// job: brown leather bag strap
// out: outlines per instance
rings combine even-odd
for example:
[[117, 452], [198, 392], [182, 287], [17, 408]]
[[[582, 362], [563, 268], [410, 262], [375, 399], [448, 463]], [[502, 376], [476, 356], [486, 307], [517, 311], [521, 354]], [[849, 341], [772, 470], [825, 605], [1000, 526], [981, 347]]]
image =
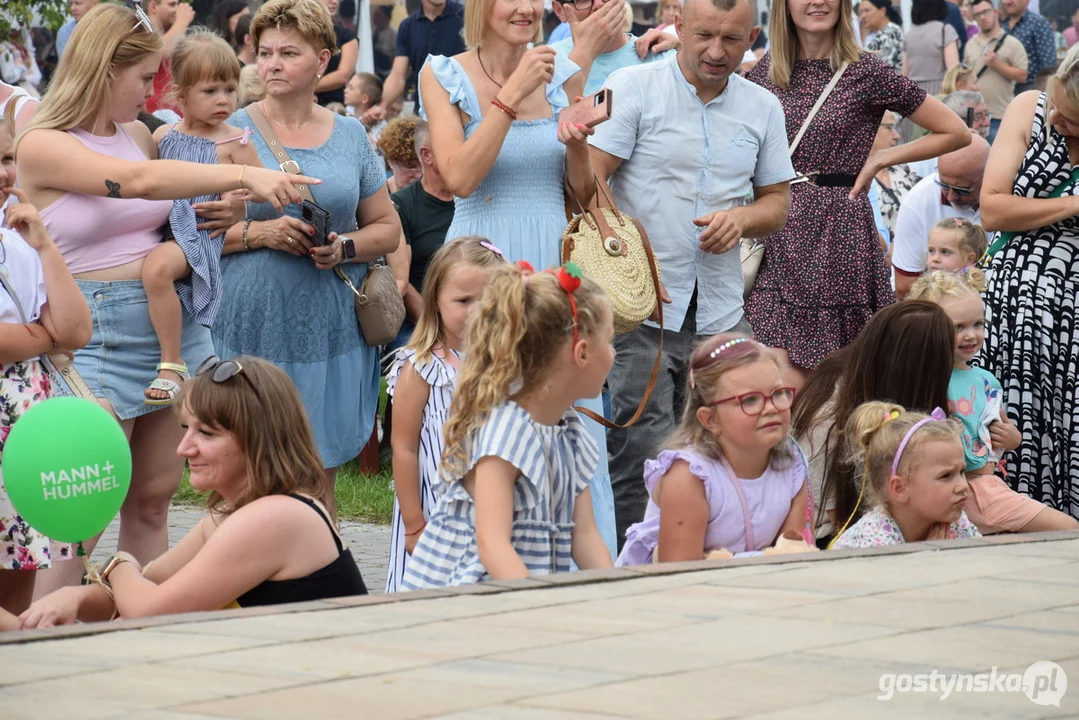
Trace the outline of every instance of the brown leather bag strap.
[[[302, 174], [300, 167], [289, 155], [286, 149], [276, 135], [257, 103], [252, 103], [245, 108], [256, 130], [273, 153], [283, 172], [296, 175]], [[340, 266], [333, 268], [335, 275], [350, 288], [351, 292], [358, 298], [363, 298], [360, 290], [356, 288], [351, 280], [344, 272]], [[304, 184], [295, 186], [303, 199], [315, 203], [314, 198], [308, 186]]]
[[[279, 164], [280, 169], [284, 172], [296, 175], [302, 175], [301, 170], [297, 162], [292, 159], [272, 128], [267, 121], [266, 117], [257, 103], [252, 103], [245, 108], [255, 128], [265, 142]], [[315, 202], [309, 187], [305, 184], [294, 186], [305, 201]]]
[[607, 428], [616, 430], [625, 429], [635, 424], [643, 413], [649, 399], [655, 388], [662, 362], [664, 325], [662, 292], [656, 260], [646, 232], [638, 220], [633, 217], [633, 222], [641, 236], [651, 272], [656, 295], [658, 319], [660, 327], [660, 335], [659, 346], [654, 364], [642, 398], [634, 414], [629, 421], [621, 425], [615, 424], [590, 410], [575, 406], [576, 411], [583, 414]]
[[[600, 209], [606, 207], [613, 212], [620, 226], [624, 226], [627, 218], [620, 213], [608, 193], [604, 184], [599, 181], [598, 177], [595, 179], [597, 190], [590, 200], [589, 207], [583, 207], [569, 184], [567, 179], [564, 175], [563, 180], [566, 205], [567, 221], [572, 221], [574, 216], [573, 205], [577, 207], [582, 221], [599, 232], [600, 238], [617, 237], [617, 234], [613, 231]], [[569, 261], [569, 250], [564, 243], [561, 249], [561, 259], [563, 263]], [[601, 193], [607, 204], [603, 205], [600, 200]], [[623, 255], [627, 251], [623, 245]]]

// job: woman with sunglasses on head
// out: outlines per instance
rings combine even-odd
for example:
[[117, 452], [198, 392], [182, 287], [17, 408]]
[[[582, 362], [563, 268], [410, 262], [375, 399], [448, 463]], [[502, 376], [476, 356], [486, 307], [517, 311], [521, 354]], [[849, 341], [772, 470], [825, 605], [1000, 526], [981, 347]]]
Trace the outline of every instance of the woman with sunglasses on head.
[[191, 487], [208, 495], [208, 514], [177, 545], [145, 566], [127, 552], [119, 552], [100, 568], [100, 582], [61, 589], [34, 603], [20, 618], [23, 629], [110, 618], [117, 614], [125, 618], [308, 601], [367, 593], [357, 565], [333, 526], [322, 501], [324, 486], [321, 462], [300, 396], [287, 375], [268, 361], [246, 357], [224, 361], [211, 356], [184, 387], [179, 406], [184, 435], [175, 453], [189, 463]]
[[[121, 510], [120, 546], [147, 560], [167, 549], [167, 507], [181, 479], [182, 462], [159, 451], [177, 442], [181, 434], [174, 417], [145, 404], [144, 387], [154, 378], [160, 350], [150, 319], [141, 278], [143, 260], [160, 242], [175, 199], [242, 190], [252, 200], [268, 200], [278, 207], [301, 200], [295, 185], [318, 180], [261, 168], [157, 160], [157, 144], [136, 117], [153, 90], [153, 79], [162, 61], [162, 41], [141, 11], [106, 3], [89, 11], [79, 22], [52, 79], [47, 96], [18, 141], [17, 162], [20, 185], [38, 211], [92, 310], [94, 334], [89, 344], [75, 354], [75, 365], [98, 401], [120, 421], [132, 444], [133, 476], [131, 489]], [[184, 314], [182, 355], [188, 363], [196, 363], [212, 352], [209, 331]], [[71, 563], [41, 574], [39, 589], [78, 582], [78, 568]]]
[[782, 537], [794, 539], [808, 550], [807, 508], [806, 459], [788, 434], [795, 390], [784, 385], [781, 365], [773, 352], [742, 335], [722, 334], [703, 341], [691, 355], [685, 407], [680, 424], [656, 459], [646, 462], [644, 479], [650, 498], [643, 522], [631, 526], [617, 564], [622, 566], [664, 562], [699, 560], [717, 551], [732, 553], [764, 551]]

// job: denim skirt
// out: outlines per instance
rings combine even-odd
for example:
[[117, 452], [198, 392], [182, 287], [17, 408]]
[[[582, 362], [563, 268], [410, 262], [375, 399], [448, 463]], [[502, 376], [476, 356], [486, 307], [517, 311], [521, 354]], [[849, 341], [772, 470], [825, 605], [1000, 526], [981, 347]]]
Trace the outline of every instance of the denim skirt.
[[[75, 280], [91, 310], [93, 325], [92, 339], [88, 345], [75, 353], [74, 366], [97, 397], [107, 399], [120, 419], [128, 420], [162, 408], [144, 404], [146, 388], [157, 375], [156, 366], [160, 361], [160, 347], [150, 319], [146, 293], [140, 280], [110, 281]], [[208, 357], [214, 354], [209, 330], [197, 324], [184, 309], [182, 332], [182, 356], [191, 373]]]

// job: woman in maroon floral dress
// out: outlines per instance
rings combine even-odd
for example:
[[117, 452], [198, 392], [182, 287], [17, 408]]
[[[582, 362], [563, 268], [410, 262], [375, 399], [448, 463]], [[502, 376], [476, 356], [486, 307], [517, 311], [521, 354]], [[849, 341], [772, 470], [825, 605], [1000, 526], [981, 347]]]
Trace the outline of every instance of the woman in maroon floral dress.
[[[969, 132], [957, 115], [872, 54], [860, 51], [853, 34], [851, 0], [774, 0], [770, 28], [772, 47], [747, 77], [776, 94], [784, 107], [788, 139], [793, 140], [813, 105], [843, 61], [851, 63], [803, 137], [792, 158], [797, 173], [811, 176], [808, 182], [792, 183], [792, 201], [788, 222], [781, 231], [765, 239], [765, 254], [754, 288], [746, 304], [746, 315], [758, 339], [784, 353], [798, 376], [817, 365], [828, 353], [853, 341], [873, 312], [895, 300], [867, 194], [872, 178], [884, 168], [946, 154], [971, 142]], [[933, 132], [915, 142], [869, 154], [879, 124], [886, 109], [900, 113]]]

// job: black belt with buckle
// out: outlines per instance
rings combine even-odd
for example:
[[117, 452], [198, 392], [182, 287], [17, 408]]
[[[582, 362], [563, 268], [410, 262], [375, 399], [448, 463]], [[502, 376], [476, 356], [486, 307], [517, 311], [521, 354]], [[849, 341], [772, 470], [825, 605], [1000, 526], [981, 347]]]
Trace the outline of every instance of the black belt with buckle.
[[857, 180], [857, 176], [853, 175], [817, 173], [798, 177], [791, 183], [809, 182], [819, 187], [839, 187], [852, 188], [855, 184]]

